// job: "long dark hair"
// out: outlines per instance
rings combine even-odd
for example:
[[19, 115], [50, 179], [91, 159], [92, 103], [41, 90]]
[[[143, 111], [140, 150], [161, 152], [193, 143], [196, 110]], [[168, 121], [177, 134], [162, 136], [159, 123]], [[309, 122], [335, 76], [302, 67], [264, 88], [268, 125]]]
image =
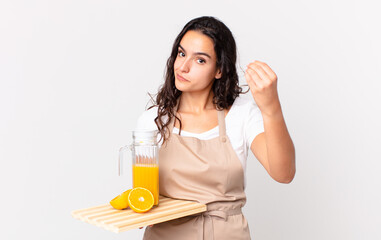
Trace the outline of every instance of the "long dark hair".
[[[180, 134], [182, 125], [180, 119], [174, 115], [174, 108], [182, 92], [176, 88], [175, 84], [174, 67], [174, 63], [176, 59], [180, 42], [187, 31], [191, 30], [198, 31], [211, 38], [214, 43], [214, 48], [217, 58], [216, 67], [221, 70], [222, 75], [218, 80], [214, 80], [212, 88], [214, 94], [213, 101], [218, 110], [227, 109], [231, 106], [238, 95], [242, 93], [242, 89], [239, 85], [239, 80], [236, 68], [236, 61], [237, 57], [235, 40], [231, 32], [227, 26], [219, 20], [214, 17], [208, 16], [203, 16], [192, 20], [187, 23], [176, 38], [173, 45], [171, 54], [166, 63], [165, 80], [164, 84], [160, 87], [156, 97], [156, 102], [152, 99], [154, 105], [148, 108], [158, 107], [155, 122], [161, 135], [161, 141], [163, 138], [163, 144], [168, 138], [168, 126], [174, 116], [180, 122]], [[162, 116], [167, 116], [167, 121], [163, 122]]]

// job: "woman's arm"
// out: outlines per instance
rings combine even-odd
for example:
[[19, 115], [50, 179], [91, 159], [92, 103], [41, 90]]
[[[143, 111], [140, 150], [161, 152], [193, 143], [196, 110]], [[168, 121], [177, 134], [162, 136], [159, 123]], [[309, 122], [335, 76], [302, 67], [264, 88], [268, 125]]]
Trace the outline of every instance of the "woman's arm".
[[246, 79], [252, 93], [254, 99], [261, 111], [264, 123], [264, 128], [265, 132], [258, 135], [253, 141], [251, 145], [251, 150], [273, 179], [282, 183], [288, 183], [292, 181], [295, 175], [296, 170], [295, 163], [295, 149], [292, 141], [287, 129], [282, 112], [277, 90], [277, 76], [267, 64], [259, 61], [255, 61], [249, 64], [245, 74]]
[[296, 171], [295, 162], [295, 148], [286, 126], [281, 109], [272, 115], [263, 115], [264, 125], [265, 132], [258, 135], [253, 141], [251, 145], [251, 150], [256, 157], [264, 167], [271, 177], [278, 182], [283, 183], [289, 183], [293, 180]]

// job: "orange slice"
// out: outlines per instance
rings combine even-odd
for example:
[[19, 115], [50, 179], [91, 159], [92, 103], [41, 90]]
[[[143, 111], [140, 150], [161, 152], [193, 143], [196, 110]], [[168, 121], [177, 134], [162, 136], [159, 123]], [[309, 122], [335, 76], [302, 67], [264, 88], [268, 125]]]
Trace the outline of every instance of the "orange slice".
[[138, 213], [143, 213], [148, 211], [153, 207], [154, 201], [154, 197], [152, 193], [148, 189], [141, 187], [136, 187], [131, 190], [128, 196], [128, 203], [130, 208], [134, 211]]
[[119, 195], [110, 201], [110, 203], [113, 208], [121, 210], [127, 208], [128, 206], [128, 198], [129, 192], [133, 189], [128, 189], [128, 190]]

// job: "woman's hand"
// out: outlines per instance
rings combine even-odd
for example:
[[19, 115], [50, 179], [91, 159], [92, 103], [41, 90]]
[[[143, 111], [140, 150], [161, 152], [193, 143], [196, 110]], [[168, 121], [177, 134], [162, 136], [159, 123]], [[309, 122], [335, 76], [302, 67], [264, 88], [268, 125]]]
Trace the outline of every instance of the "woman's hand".
[[[152, 227], [154, 225], [149, 225], [149, 227]], [[141, 227], [138, 229], [142, 229], [144, 227]]]
[[277, 90], [277, 77], [273, 70], [265, 63], [257, 60], [248, 64], [245, 73], [245, 77], [255, 101], [258, 106], [263, 114], [270, 116], [274, 115], [280, 111], [280, 103]]

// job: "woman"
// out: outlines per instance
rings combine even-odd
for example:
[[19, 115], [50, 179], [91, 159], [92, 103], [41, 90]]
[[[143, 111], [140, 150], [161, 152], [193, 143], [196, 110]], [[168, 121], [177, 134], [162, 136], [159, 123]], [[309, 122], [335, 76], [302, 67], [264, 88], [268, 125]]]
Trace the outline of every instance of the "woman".
[[277, 92], [277, 76], [267, 64], [257, 61], [250, 63], [245, 72], [245, 77], [254, 100], [240, 95], [242, 94], [236, 69], [236, 44], [231, 32], [222, 22], [212, 17], [201, 17], [192, 20], [186, 24], [174, 42], [171, 55], [167, 62], [165, 82], [157, 94], [155, 104], [140, 116], [137, 129], [159, 130], [160, 142], [159, 156], [160, 162], [159, 175], [160, 195], [180, 199], [193, 200], [207, 205], [207, 212], [152, 225], [145, 230], [144, 239], [177, 239], [250, 239], [249, 227], [241, 209], [246, 203], [245, 187], [246, 183], [245, 169], [248, 147], [251, 150], [272, 178], [281, 183], [290, 183], [295, 176], [295, 150], [284, 120]]

